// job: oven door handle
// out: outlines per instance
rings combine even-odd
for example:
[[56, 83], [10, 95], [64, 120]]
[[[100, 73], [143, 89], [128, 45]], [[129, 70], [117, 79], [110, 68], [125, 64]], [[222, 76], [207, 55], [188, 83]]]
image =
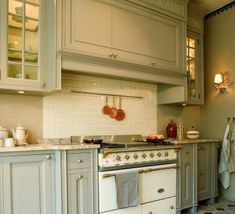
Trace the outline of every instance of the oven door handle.
[[[169, 167], [159, 168], [152, 169], [154, 168], [139, 170], [138, 172], [139, 174], [152, 172], [155, 171], [163, 170], [172, 169], [177, 169], [180, 167], [178, 166], [173, 166]], [[102, 176], [103, 180], [105, 178], [114, 177], [117, 175], [115, 174], [103, 174]]]
[[139, 172], [140, 174], [145, 173], [149, 173], [155, 171], [165, 170], [170, 169], [177, 169], [180, 167], [178, 166], [172, 166], [170, 167], [156, 168], [152, 169], [154, 168], [139, 170]]

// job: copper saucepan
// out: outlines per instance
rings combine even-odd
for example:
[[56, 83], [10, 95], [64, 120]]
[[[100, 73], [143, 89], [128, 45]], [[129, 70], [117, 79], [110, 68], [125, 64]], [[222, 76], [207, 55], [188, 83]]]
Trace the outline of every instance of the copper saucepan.
[[105, 105], [102, 109], [102, 112], [107, 115], [109, 114], [111, 109], [109, 105], [108, 104], [108, 97], [106, 97], [105, 101]]
[[122, 101], [120, 97], [119, 99], [119, 109], [116, 111], [118, 112], [116, 117], [114, 118], [118, 121], [122, 121], [125, 117], [125, 113], [123, 109], [121, 107]]
[[118, 111], [116, 107], [115, 106], [115, 97], [113, 97], [113, 106], [110, 110], [109, 116], [112, 118], [116, 118], [116, 117], [118, 113]]

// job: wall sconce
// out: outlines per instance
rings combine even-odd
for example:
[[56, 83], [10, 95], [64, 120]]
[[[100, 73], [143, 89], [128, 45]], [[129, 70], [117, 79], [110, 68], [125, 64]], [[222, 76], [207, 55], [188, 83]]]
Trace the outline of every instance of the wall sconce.
[[214, 79], [214, 85], [217, 91], [219, 88], [220, 92], [220, 93], [224, 93], [228, 87], [232, 85], [232, 83], [230, 79], [230, 75], [229, 72], [225, 71], [227, 72], [216, 73]]

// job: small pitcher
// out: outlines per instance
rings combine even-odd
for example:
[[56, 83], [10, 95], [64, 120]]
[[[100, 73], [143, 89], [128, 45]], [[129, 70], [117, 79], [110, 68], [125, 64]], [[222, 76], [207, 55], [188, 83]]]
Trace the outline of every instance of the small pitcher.
[[28, 136], [28, 131], [23, 127], [20, 125], [19, 124], [16, 128], [11, 130], [12, 132], [12, 134], [14, 138], [16, 141], [16, 145], [24, 145], [28, 143], [26, 141]]

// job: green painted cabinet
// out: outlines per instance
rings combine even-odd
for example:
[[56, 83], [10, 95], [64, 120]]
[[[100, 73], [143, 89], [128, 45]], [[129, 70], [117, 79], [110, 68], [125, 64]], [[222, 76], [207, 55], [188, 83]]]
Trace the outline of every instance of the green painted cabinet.
[[38, 0], [5, 0], [0, 2], [0, 23], [1, 29], [0, 36], [1, 40], [0, 44], [1, 48], [0, 57], [0, 89], [11, 90], [19, 90], [41, 92], [47, 92], [59, 87], [57, 80], [61, 72], [57, 73], [56, 65], [57, 61], [56, 52], [56, 1]]
[[91, 173], [89, 169], [87, 170], [70, 170], [67, 177], [68, 179], [67, 185], [68, 187], [68, 213], [71, 214], [91, 214], [93, 209], [92, 206], [92, 182]]
[[209, 143], [201, 143], [193, 144], [195, 143], [187, 144], [182, 144], [182, 148], [179, 152], [178, 161], [179, 169], [177, 178], [178, 186], [177, 209], [177, 213], [181, 213], [183, 210], [187, 210], [187, 213], [196, 213], [198, 201], [208, 200], [208, 203], [214, 203], [215, 198], [218, 194], [217, 185], [217, 142], [211, 142]]
[[204, 143], [206, 144], [199, 144], [197, 150], [197, 195], [198, 201], [199, 201], [212, 198], [212, 199], [216, 197], [218, 193], [217, 190], [217, 180], [218, 176], [217, 175], [217, 144], [215, 143], [208, 144]]
[[2, 209], [0, 207], [1, 213], [14, 214], [33, 214], [55, 214], [55, 195], [54, 158], [54, 154], [33, 154], [35, 155], [27, 154], [22, 155], [6, 156], [1, 158], [2, 164], [0, 170], [1, 170], [1, 174], [0, 178], [2, 187], [1, 196]]
[[194, 206], [195, 202], [195, 196], [194, 185], [196, 180], [195, 177], [195, 145], [191, 144], [193, 145], [187, 144], [189, 145], [185, 145], [182, 147], [181, 156], [181, 162], [182, 160], [181, 167], [181, 207], [185, 208], [189, 207]]
[[[102, 1], [90, 0], [64, 0], [61, 10], [64, 18], [62, 21], [62, 45], [61, 49], [62, 59], [62, 68], [68, 70], [79, 71], [101, 75], [106, 75], [125, 78], [138, 79], [142, 81], [163, 82], [178, 84], [182, 84], [182, 79], [186, 77], [185, 66], [185, 55], [186, 9], [187, 1], [169, 1], [169, 7], [160, 1], [156, 2], [132, 1], [100, 0]], [[172, 9], [173, 7], [179, 8], [177, 19]], [[152, 77], [158, 74], [163, 78]], [[160, 7], [164, 7], [163, 11]], [[134, 73], [132, 71], [140, 71]]]
[[81, 151], [77, 150], [68, 151], [64, 153], [66, 162], [66, 180], [67, 180], [65, 189], [67, 193], [65, 197], [67, 202], [66, 207], [67, 214], [97, 214], [97, 203], [98, 205], [97, 198], [97, 167], [96, 152], [89, 150]]

